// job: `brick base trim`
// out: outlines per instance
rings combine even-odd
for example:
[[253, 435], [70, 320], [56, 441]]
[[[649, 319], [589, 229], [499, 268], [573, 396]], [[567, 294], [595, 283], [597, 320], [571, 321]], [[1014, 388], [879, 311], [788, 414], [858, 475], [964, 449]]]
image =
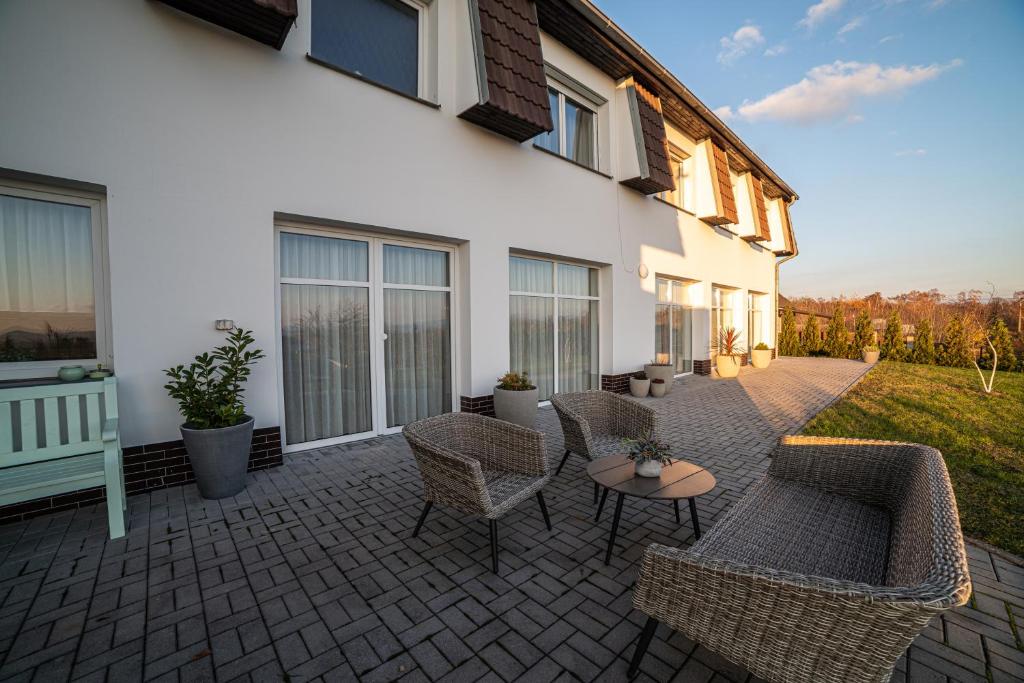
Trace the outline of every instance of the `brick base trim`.
[[[123, 458], [126, 493], [130, 495], [186, 484], [195, 480], [183, 441], [179, 440], [123, 448]], [[54, 512], [105, 502], [105, 488], [97, 487], [0, 507], [0, 523], [22, 520]], [[283, 463], [280, 427], [254, 429], [248, 468], [250, 472], [279, 466]]]
[[630, 389], [629, 384], [630, 379], [636, 372], [628, 372], [630, 373], [610, 374], [605, 374], [601, 375], [600, 388], [605, 391], [622, 394], [629, 393]]
[[465, 396], [460, 396], [460, 408], [461, 412], [473, 413], [493, 417], [495, 416], [494, 407], [494, 399], [493, 395], [484, 395], [475, 397]]
[[693, 360], [693, 370], [695, 374], [707, 376], [711, 375], [712, 363], [711, 359], [707, 359], [703, 360]]

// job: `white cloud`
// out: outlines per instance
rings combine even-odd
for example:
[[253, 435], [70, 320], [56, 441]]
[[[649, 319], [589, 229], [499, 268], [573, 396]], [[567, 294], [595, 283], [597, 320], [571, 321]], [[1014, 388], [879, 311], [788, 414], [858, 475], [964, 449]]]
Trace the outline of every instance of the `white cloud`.
[[927, 6], [929, 10], [935, 10], [940, 8], [948, 4], [950, 0], [932, 0]]
[[907, 149], [898, 151], [893, 154], [897, 157], [916, 156], [923, 156], [927, 154], [927, 150], [923, 148], [917, 148], [915, 149]]
[[883, 67], [877, 64], [838, 61], [812, 68], [802, 80], [772, 93], [754, 102], [746, 101], [733, 113], [749, 121], [772, 120], [809, 124], [838, 119], [848, 114], [858, 101], [868, 98], [900, 93], [913, 86], [936, 78], [948, 69], [961, 65], [963, 60], [956, 59], [946, 64]]
[[763, 54], [766, 57], [775, 57], [785, 53], [788, 51], [788, 46], [785, 44], [780, 44], [773, 46], [766, 49]]
[[846, 117], [844, 122], [851, 125], [860, 123], [864, 122], [865, 118], [862, 114], [851, 114]]
[[837, 37], [841, 38], [846, 34], [863, 26], [866, 22], [866, 18], [862, 15], [849, 21], [840, 28], [837, 32]]
[[724, 121], [727, 121], [734, 117], [734, 113], [731, 106], [726, 105], [717, 108], [713, 110], [714, 114]]
[[820, 0], [819, 2], [809, 7], [806, 11], [805, 17], [798, 22], [798, 26], [803, 26], [809, 30], [813, 30], [828, 18], [840, 10], [844, 4], [845, 0]]
[[888, 35], [881, 38], [878, 42], [880, 44], [884, 44], [893, 41], [901, 39], [903, 34], [894, 34], [892, 35]]
[[732, 64], [753, 49], [765, 43], [765, 39], [759, 26], [747, 24], [738, 29], [730, 36], [725, 36], [720, 39], [721, 50], [716, 58], [719, 62], [726, 65]]

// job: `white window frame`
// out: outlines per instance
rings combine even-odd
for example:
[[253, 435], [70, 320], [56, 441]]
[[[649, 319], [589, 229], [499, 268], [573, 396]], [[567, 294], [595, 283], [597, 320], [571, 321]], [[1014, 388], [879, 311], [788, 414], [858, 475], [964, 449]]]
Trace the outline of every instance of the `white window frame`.
[[[727, 285], [712, 284], [711, 296], [710, 321], [711, 337], [710, 342], [712, 354], [718, 352], [718, 335], [719, 330], [714, 326], [715, 318], [715, 312], [718, 311], [718, 316], [723, 330], [727, 327], [736, 327], [736, 302], [734, 297], [740, 289]], [[716, 290], [721, 292], [721, 299], [719, 307], [715, 305], [715, 294]], [[729, 319], [726, 323], [721, 315], [727, 310], [729, 313]], [[725, 297], [729, 297], [728, 305], [726, 306]]]
[[747, 303], [747, 338], [748, 356], [752, 354], [753, 349], [756, 343], [754, 339], [754, 312], [760, 313], [761, 319], [761, 324], [758, 330], [757, 336], [761, 337], [763, 332], [764, 322], [767, 313], [763, 307], [758, 305], [767, 295], [766, 293], [748, 290]]
[[[552, 116], [557, 118], [556, 124], [559, 133], [558, 150], [556, 154], [574, 163], [596, 171], [600, 169], [601, 156], [599, 144], [600, 106], [589, 98], [553, 79], [549, 78], [547, 82], [547, 88], [556, 92], [558, 96], [557, 112], [552, 112]], [[568, 157], [567, 152], [566, 121], [565, 117], [566, 111], [565, 102], [567, 98], [577, 105], [591, 112], [594, 118], [592, 142], [594, 162], [592, 166], [588, 166]], [[549, 151], [545, 147], [540, 148]]]
[[[658, 299], [657, 280], [663, 280], [670, 283], [672, 288], [680, 287], [685, 291], [697, 284], [697, 281], [660, 274], [656, 274], [655, 295], [655, 305], [677, 306], [690, 311], [690, 335], [691, 371], [678, 373], [674, 376], [679, 377], [693, 374], [694, 352], [695, 327], [693, 319], [694, 307], [689, 302], [688, 297], [684, 297], [684, 303], [678, 305], [673, 301], [664, 302]], [[675, 330], [671, 323], [670, 315], [669, 332], [669, 346], [670, 350], [674, 348]], [[675, 365], [670, 353], [670, 364]], [[658, 327], [655, 323], [655, 332]]]
[[[598, 384], [600, 384], [600, 360], [602, 326], [601, 285], [601, 276], [600, 267], [572, 260], [547, 258], [519, 253], [513, 251], [509, 253], [509, 259], [514, 257], [552, 264], [552, 292], [547, 293], [513, 290], [509, 289], [509, 297], [520, 296], [554, 299], [552, 316], [553, 326], [553, 393], [559, 393], [559, 337], [558, 333], [559, 299], [568, 299], [594, 301], [598, 302], [597, 311], [598, 323], [597, 338]], [[583, 295], [563, 294], [559, 293], [558, 270], [559, 264], [591, 269], [597, 272], [597, 295]], [[551, 403], [546, 399], [539, 402], [542, 407]], [[511, 328], [511, 317], [508, 324]], [[511, 348], [509, 358], [511, 362]]]
[[[363, 232], [320, 227], [293, 221], [276, 221], [274, 225], [275, 323], [275, 340], [277, 352], [277, 375], [279, 422], [282, 435], [282, 451], [288, 453], [308, 450], [396, 433], [402, 431], [402, 426], [387, 427], [386, 405], [383, 399], [386, 389], [384, 348], [383, 290], [388, 288], [449, 292], [450, 317], [451, 389], [450, 413], [458, 410], [460, 391], [458, 383], [461, 361], [459, 348], [458, 251], [453, 245]], [[287, 444], [287, 425], [285, 419], [283, 361], [283, 343], [281, 333], [281, 284], [302, 284], [364, 287], [368, 289], [369, 313], [371, 429], [367, 431], [296, 444]], [[280, 275], [280, 237], [281, 233], [289, 233], [365, 242], [368, 249], [368, 272], [366, 281], [340, 281], [305, 278], [285, 278]], [[394, 245], [448, 252], [448, 287], [383, 283], [383, 254], [385, 245]]]
[[109, 273], [105, 198], [99, 194], [2, 179], [0, 183], [0, 194], [56, 203], [87, 207], [91, 213], [92, 263], [95, 328], [96, 357], [86, 358], [0, 363], [0, 380], [50, 379], [54, 377], [61, 366], [75, 364], [87, 366], [102, 363], [104, 367], [113, 370], [112, 334], [109, 292]]

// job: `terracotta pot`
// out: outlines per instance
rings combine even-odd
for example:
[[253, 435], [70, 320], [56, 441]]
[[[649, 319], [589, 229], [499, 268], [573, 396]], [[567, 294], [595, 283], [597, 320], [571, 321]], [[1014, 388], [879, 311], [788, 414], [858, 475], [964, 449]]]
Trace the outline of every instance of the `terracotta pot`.
[[668, 384], [664, 382], [653, 382], [652, 380], [650, 390], [652, 396], [656, 398], [660, 398], [666, 395], [667, 391]]
[[718, 354], [715, 359], [716, 363], [716, 367], [719, 377], [724, 378], [734, 378], [739, 374], [740, 364], [740, 356]]
[[649, 380], [660, 379], [664, 380], [666, 388], [665, 393], [669, 393], [674, 379], [674, 367], [671, 365], [656, 365], [648, 364], [644, 366], [644, 371]]
[[638, 379], [634, 377], [630, 377], [630, 392], [632, 396], [640, 398], [647, 396], [650, 390], [651, 383], [650, 379]]
[[862, 356], [863, 362], [871, 364], [877, 363], [879, 359], [880, 354], [880, 350], [870, 351], [866, 350], [862, 350]]
[[754, 368], [762, 369], [768, 367], [771, 361], [772, 353], [772, 349], [766, 349], [762, 350], [756, 349], [751, 350], [751, 362]]

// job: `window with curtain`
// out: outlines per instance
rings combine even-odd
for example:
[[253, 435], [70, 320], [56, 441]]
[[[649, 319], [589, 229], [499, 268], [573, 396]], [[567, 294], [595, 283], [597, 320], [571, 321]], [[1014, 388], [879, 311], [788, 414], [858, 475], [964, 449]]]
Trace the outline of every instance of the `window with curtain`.
[[0, 187], [0, 368], [26, 367], [11, 364], [66, 360], [107, 361], [99, 350], [101, 326], [97, 324], [97, 301], [102, 294], [100, 273], [94, 272], [100, 260], [96, 258], [101, 242], [97, 233], [99, 226], [93, 224], [92, 202], [65, 203], [56, 195], [38, 192], [26, 192]]
[[597, 143], [597, 117], [594, 106], [581, 103], [579, 98], [574, 98], [555, 88], [549, 88], [549, 100], [552, 114], [553, 130], [539, 135], [534, 140], [535, 145], [590, 168], [596, 169], [598, 164]]
[[672, 365], [676, 374], [693, 372], [692, 335], [692, 310], [685, 298], [687, 283], [666, 278], [656, 278], [657, 294], [655, 328], [655, 360], [660, 363], [668, 363]]
[[413, 0], [313, 0], [311, 11], [311, 57], [412, 96], [420, 96], [421, 42], [424, 6]]
[[670, 152], [670, 167], [675, 185], [674, 189], [660, 193], [659, 197], [665, 201], [677, 207], [692, 213], [695, 209], [695, 202], [692, 158], [677, 148], [673, 147]]
[[510, 371], [529, 373], [532, 382], [538, 386], [540, 400], [546, 400], [555, 393], [599, 388], [599, 300], [598, 269], [574, 264], [516, 256], [510, 256]]
[[735, 327], [733, 311], [733, 298], [734, 290], [721, 287], [713, 286], [712, 293], [711, 347], [714, 352], [718, 350], [720, 336], [727, 327]]
[[748, 353], [756, 345], [764, 341], [763, 328], [763, 319], [764, 313], [762, 309], [762, 302], [765, 295], [754, 293], [748, 293], [748, 319], [747, 330], [749, 343], [748, 346]]

